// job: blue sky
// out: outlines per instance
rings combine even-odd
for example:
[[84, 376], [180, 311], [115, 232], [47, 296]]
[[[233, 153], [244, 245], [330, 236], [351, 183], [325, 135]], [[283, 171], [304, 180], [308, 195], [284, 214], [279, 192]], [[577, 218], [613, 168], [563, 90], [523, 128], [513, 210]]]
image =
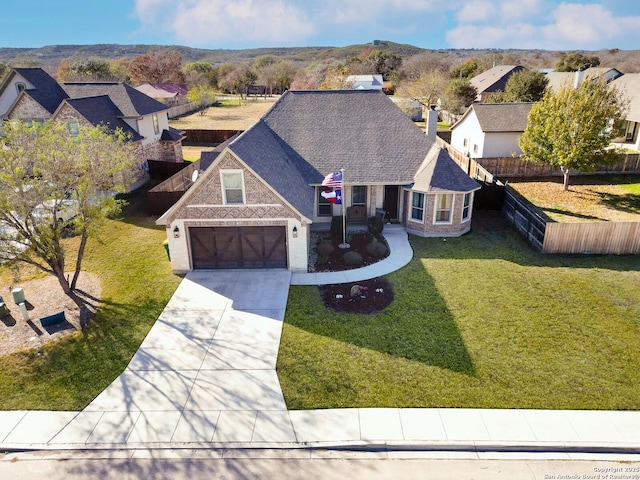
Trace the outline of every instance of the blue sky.
[[322, 0], [30, 0], [25, 8], [4, 9], [0, 21], [0, 47], [36, 47], [59, 44], [89, 44], [102, 43], [180, 45], [203, 48], [226, 49], [289, 46], [342, 46], [370, 42], [376, 38], [427, 48], [537, 48], [551, 50], [596, 50], [604, 48], [640, 49], [640, 2], [633, 0]]

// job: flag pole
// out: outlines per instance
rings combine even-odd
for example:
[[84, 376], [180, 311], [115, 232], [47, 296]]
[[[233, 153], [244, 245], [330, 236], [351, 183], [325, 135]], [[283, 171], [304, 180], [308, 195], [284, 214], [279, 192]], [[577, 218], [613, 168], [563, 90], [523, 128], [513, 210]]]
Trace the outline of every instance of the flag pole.
[[345, 169], [341, 167], [340, 171], [342, 175], [341, 189], [342, 193], [342, 198], [341, 205], [343, 224], [343, 242], [339, 246], [340, 248], [345, 249], [349, 248], [350, 246], [346, 241], [346, 222], [345, 207], [344, 205], [346, 196], [345, 195]]

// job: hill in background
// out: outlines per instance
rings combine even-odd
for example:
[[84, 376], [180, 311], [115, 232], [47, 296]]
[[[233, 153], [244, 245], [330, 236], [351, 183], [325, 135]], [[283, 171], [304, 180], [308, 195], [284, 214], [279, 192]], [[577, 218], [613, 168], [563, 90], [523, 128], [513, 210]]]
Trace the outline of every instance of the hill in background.
[[[39, 66], [53, 73], [64, 59], [78, 60], [96, 57], [109, 60], [124, 57], [129, 59], [144, 54], [153, 49], [170, 49], [180, 52], [184, 63], [203, 61], [213, 64], [251, 62], [262, 55], [269, 55], [279, 58], [304, 63], [326, 60], [344, 60], [374, 49], [388, 50], [404, 59], [426, 52], [435, 53], [447, 58], [451, 63], [474, 57], [480, 57], [500, 55], [511, 63], [517, 63], [532, 68], [552, 68], [559, 58], [571, 51], [522, 50], [516, 49], [453, 49], [433, 50], [387, 41], [378, 41], [374, 43], [361, 44], [342, 47], [272, 47], [236, 50], [226, 49], [203, 49], [172, 45], [130, 45], [108, 44], [82, 45], [54, 45], [37, 48], [18, 48], [4, 47], [0, 48], [0, 62], [15, 66]], [[600, 58], [602, 66], [614, 67], [626, 73], [640, 72], [640, 50], [628, 50], [610, 49], [590, 52], [583, 51], [579, 53], [596, 55]]]

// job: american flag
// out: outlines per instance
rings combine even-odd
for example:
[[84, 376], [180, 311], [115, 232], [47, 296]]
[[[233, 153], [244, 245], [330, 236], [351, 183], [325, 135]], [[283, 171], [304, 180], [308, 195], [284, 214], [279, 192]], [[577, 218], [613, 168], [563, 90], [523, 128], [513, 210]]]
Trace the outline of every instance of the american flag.
[[339, 172], [334, 172], [326, 175], [321, 185], [324, 186], [334, 188], [342, 188], [343, 177], [342, 172], [338, 171]]

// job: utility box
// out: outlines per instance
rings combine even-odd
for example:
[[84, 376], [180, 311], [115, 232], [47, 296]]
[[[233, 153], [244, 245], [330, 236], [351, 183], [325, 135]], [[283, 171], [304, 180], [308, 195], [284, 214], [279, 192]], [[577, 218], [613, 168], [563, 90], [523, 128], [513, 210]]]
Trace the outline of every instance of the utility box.
[[13, 298], [15, 303], [19, 305], [20, 303], [24, 303], [25, 301], [25, 297], [24, 292], [22, 288], [16, 288], [12, 290], [12, 292]]

